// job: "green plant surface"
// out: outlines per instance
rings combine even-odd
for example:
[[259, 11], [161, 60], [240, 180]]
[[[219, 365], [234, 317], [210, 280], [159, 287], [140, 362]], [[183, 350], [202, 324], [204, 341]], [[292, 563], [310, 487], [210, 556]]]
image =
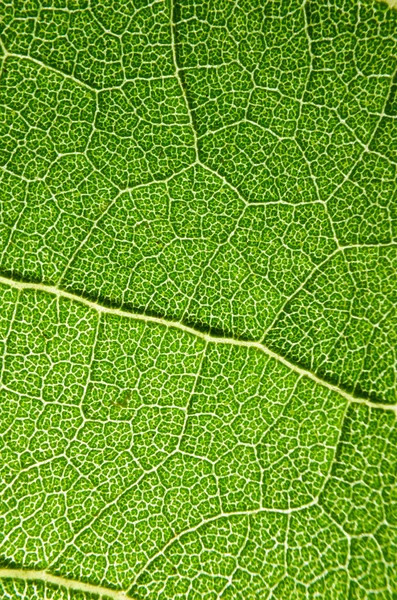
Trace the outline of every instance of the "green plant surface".
[[282, 0], [168, 0], [0, 0], [0, 378], [0, 597], [10, 600], [314, 600], [395, 600], [397, 596], [397, 175], [397, 10], [376, 0]]

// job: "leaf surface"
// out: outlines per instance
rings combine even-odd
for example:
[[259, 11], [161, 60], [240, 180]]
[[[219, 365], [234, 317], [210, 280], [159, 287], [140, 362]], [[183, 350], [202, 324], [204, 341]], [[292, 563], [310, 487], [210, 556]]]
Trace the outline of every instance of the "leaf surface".
[[0, 590], [5, 599], [207, 599], [394, 598], [397, 593], [396, 476], [397, 218], [396, 203], [396, 12], [380, 2], [212, 2], [195, 0], [140, 2], [94, 1], [18, 2], [1, 2], [1, 54], [0, 321], [1, 388], [0, 419]]

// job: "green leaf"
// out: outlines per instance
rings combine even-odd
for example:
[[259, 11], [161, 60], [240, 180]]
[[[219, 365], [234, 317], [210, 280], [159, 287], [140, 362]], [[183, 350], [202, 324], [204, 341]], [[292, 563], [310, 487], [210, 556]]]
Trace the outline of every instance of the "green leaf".
[[0, 0], [1, 63], [0, 236], [0, 596], [13, 600], [240, 599], [394, 599], [397, 595], [397, 386], [396, 11], [382, 2], [219, 0], [145, 1], [90, 0]]

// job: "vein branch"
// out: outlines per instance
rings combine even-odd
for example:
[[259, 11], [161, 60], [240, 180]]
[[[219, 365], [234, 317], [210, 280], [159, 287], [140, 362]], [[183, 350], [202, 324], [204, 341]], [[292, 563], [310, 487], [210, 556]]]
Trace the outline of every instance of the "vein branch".
[[171, 46], [173, 62], [175, 70], [175, 75], [185, 103], [189, 121], [193, 136], [196, 162], [199, 163], [198, 143], [197, 134], [194, 124], [192, 113], [183, 80], [182, 70], [179, 67], [176, 48], [176, 26], [174, 17], [175, 9], [174, 0], [170, 0], [170, 24]]

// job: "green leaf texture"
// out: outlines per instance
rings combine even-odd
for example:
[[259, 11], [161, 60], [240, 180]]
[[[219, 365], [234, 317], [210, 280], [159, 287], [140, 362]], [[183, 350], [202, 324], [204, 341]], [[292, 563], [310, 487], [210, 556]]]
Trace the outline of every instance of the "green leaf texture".
[[397, 178], [397, 10], [375, 0], [124, 0], [0, 0], [0, 180], [0, 597], [10, 600], [301, 600], [395, 600], [397, 596]]

